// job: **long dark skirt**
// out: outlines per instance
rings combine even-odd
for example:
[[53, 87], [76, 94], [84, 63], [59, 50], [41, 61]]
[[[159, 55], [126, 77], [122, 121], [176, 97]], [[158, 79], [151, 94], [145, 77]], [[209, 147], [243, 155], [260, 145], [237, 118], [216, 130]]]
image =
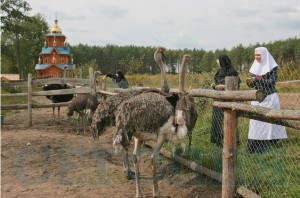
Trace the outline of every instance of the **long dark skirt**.
[[268, 140], [256, 140], [248, 139], [248, 145], [247, 143], [246, 153], [250, 153], [248, 154], [255, 153], [263, 153], [267, 152], [270, 148], [276, 146], [278, 141], [278, 139]]
[[222, 147], [223, 145], [224, 127], [224, 112], [221, 108], [215, 107], [213, 107], [212, 118], [211, 138], [211, 143], [215, 143], [218, 145], [216, 146]]

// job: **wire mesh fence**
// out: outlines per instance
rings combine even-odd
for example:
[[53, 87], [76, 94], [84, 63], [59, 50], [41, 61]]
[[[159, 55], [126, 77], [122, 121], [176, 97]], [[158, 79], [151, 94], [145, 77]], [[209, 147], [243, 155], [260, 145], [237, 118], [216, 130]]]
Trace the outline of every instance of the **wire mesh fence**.
[[[243, 186], [262, 197], [298, 197], [300, 193], [300, 180], [299, 163], [300, 159], [299, 150], [300, 145], [299, 140], [300, 134], [300, 130], [296, 128], [283, 126], [255, 120], [244, 117], [238, 117], [238, 145], [236, 187]], [[223, 110], [212, 106], [214, 99], [200, 97], [195, 99], [198, 109], [199, 117], [195, 128], [193, 134], [192, 148], [186, 157], [211, 170], [222, 174], [222, 153], [224, 118]], [[277, 75], [269, 76], [264, 80], [260, 80], [260, 84], [256, 85], [264, 88], [268, 95], [263, 102], [239, 101], [242, 103], [263, 106], [268, 108], [286, 110], [300, 110], [300, 68], [294, 65], [288, 65], [279, 69]], [[213, 72], [199, 75], [187, 75], [187, 88], [210, 88], [210, 85], [213, 81]], [[242, 83], [240, 89], [245, 90], [251, 90], [255, 89], [255, 85], [249, 87], [246, 83], [246, 78], [250, 77], [250, 73], [241, 73], [240, 76]], [[169, 75], [168, 78], [172, 87], [176, 89], [177, 76]], [[144, 78], [141, 84], [145, 86], [152, 86], [152, 80]], [[277, 81], [274, 85], [272, 80]], [[240, 196], [237, 191], [236, 196]], [[296, 123], [300, 121], [293, 120]], [[294, 125], [299, 126], [299, 123]]]

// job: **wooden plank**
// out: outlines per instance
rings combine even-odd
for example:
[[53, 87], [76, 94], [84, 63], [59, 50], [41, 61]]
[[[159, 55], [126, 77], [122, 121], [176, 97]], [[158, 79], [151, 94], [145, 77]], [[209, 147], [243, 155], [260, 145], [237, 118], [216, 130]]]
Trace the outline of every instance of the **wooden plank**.
[[241, 111], [246, 112], [260, 114], [258, 115], [264, 116], [268, 119], [279, 119], [296, 120], [300, 120], [300, 110], [277, 110], [269, 108], [264, 107], [256, 106], [234, 102], [224, 102], [216, 101], [212, 104], [215, 106], [222, 108], [226, 108], [233, 109], [237, 111]]
[[205, 97], [223, 100], [230, 101], [263, 101], [265, 97], [265, 95], [263, 91], [259, 90], [248, 90], [230, 91], [232, 90], [219, 91], [207, 89], [194, 89], [190, 90], [187, 90], [187, 91], [191, 96], [196, 97]]
[[[57, 107], [68, 106], [70, 102], [64, 102], [62, 103], [58, 103], [42, 104], [32, 104], [32, 107], [33, 109], [38, 108], [50, 108]], [[28, 104], [14, 104], [12, 105], [3, 105], [1, 106], [1, 110], [15, 110], [28, 109]]]
[[246, 198], [261, 198], [260, 196], [250, 190], [243, 186], [239, 186], [241, 187], [237, 188], [237, 192], [241, 195]]
[[33, 85], [38, 85], [51, 84], [55, 84], [59, 83], [60, 84], [64, 84], [68, 83], [74, 85], [89, 85], [90, 81], [89, 79], [73, 78], [52, 78], [48, 79], [37, 79], [33, 81]]
[[85, 94], [90, 93], [90, 88], [88, 87], [81, 87], [79, 88], [63, 89], [57, 90], [45, 91], [41, 91], [35, 92], [31, 95], [36, 96], [44, 96], [59, 95], [76, 94]]
[[26, 93], [20, 93], [6, 94], [1, 94], [1, 97], [15, 97], [28, 96], [28, 92]]
[[[58, 90], [44, 91], [40, 91], [34, 92], [33, 91], [32, 96], [45, 96], [58, 95], [75, 94], [85, 94], [90, 93], [90, 88], [88, 87], [80, 87], [78, 88], [64, 89]], [[24, 96], [28, 96], [28, 93], [15, 93], [13, 94], [1, 94], [1, 97], [15, 97]], [[97, 92], [99, 92], [100, 94], [99, 88], [97, 88]]]
[[28, 109], [28, 104], [15, 104], [11, 105], [1, 105], [1, 110], [15, 110]]

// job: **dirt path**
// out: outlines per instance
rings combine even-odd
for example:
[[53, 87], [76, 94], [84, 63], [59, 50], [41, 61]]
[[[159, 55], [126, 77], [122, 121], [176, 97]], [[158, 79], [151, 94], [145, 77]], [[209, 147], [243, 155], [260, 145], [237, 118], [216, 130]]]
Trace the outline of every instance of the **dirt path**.
[[[83, 135], [84, 134], [76, 135], [76, 120], [68, 121], [66, 115], [66, 107], [61, 109], [61, 124], [52, 123], [52, 109], [33, 109], [33, 128], [27, 128], [27, 110], [19, 111], [13, 114], [6, 116], [4, 123], [1, 127], [1, 197], [10, 198], [53, 197], [57, 198], [64, 197], [72, 197], [76, 198], [89, 197], [114, 198], [135, 197], [135, 185], [134, 181], [128, 181], [125, 177], [122, 166], [121, 156], [115, 154], [112, 144], [112, 133], [113, 127], [110, 128], [101, 136], [99, 141], [94, 141], [90, 133]], [[214, 198], [221, 197], [221, 186], [212, 180], [178, 165], [177, 165], [161, 156], [159, 171], [160, 176], [159, 187], [162, 195], [166, 195], [176, 198]], [[152, 197], [151, 168], [150, 160], [151, 149], [144, 147], [142, 152], [140, 169], [141, 175], [141, 187], [144, 197]], [[48, 103], [49, 101], [43, 97], [35, 98], [39, 103]]]

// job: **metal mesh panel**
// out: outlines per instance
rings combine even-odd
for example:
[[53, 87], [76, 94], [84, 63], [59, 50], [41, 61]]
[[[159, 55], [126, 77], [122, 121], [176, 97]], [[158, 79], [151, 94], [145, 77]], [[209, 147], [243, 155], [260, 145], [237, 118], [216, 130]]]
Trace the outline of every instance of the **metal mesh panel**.
[[[287, 127], [279, 125], [275, 125], [268, 122], [255, 121], [245, 117], [238, 117], [238, 144], [237, 167], [236, 183], [237, 189], [242, 186], [248, 189], [262, 197], [282, 198], [283, 197], [298, 197], [300, 193], [300, 173], [299, 168], [300, 156], [298, 151], [300, 146], [299, 141], [300, 130], [293, 127]], [[222, 174], [222, 167], [223, 121], [224, 119], [222, 110], [212, 107], [213, 99], [200, 97], [195, 99], [198, 109], [199, 116], [193, 134], [192, 148], [183, 155], [196, 163], [217, 173]], [[300, 68], [293, 65], [283, 67], [278, 69], [278, 77], [276, 85], [276, 94], [270, 94], [264, 102], [265, 107], [269, 108], [285, 110], [300, 110]], [[213, 78], [213, 74], [205, 74], [196, 76], [187, 76], [187, 88], [197, 88], [208, 89]], [[246, 86], [245, 79], [249, 77], [249, 73], [243, 73], [239, 75], [242, 81], [240, 90], [252, 90], [255, 88], [250, 88]], [[176, 84], [176, 79], [168, 76], [169, 84], [171, 85]], [[243, 103], [251, 105], [263, 105], [257, 102], [243, 101]], [[249, 128], [255, 139], [249, 140]], [[147, 80], [142, 84], [147, 87]], [[195, 86], [195, 81], [198, 82], [198, 87]], [[277, 99], [280, 105], [276, 105]], [[273, 133], [267, 133], [272, 129]], [[215, 134], [213, 139], [211, 134]], [[300, 124], [294, 124], [295, 127]], [[149, 85], [153, 87], [153, 84]]]

